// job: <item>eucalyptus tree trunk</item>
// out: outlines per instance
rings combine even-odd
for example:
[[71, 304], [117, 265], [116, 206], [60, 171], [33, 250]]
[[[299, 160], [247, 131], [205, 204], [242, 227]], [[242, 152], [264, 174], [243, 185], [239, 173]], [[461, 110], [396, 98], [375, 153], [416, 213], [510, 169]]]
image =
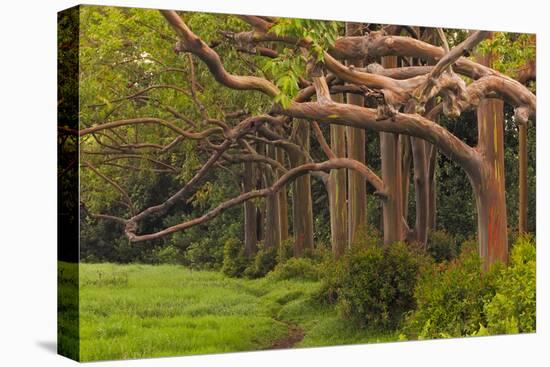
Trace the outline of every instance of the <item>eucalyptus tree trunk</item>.
[[[351, 245], [357, 240], [361, 232], [365, 230], [367, 219], [367, 203], [366, 180], [362, 175], [353, 170], [348, 170], [348, 213], [349, 227], [348, 238]], [[365, 136], [365, 130], [360, 128], [346, 127], [347, 147], [347, 156], [364, 164], [366, 160], [365, 145], [366, 141]], [[362, 35], [362, 23], [348, 23], [346, 25], [346, 36], [358, 36]], [[356, 94], [347, 94], [347, 103], [364, 107], [364, 96]], [[359, 59], [354, 60], [348, 60], [348, 65], [353, 65], [356, 67], [364, 67], [363, 60]]]
[[[380, 132], [380, 139], [381, 165], [382, 176], [382, 180], [385, 184], [387, 189], [387, 195], [383, 202], [383, 222], [384, 244], [390, 244], [404, 239], [403, 222], [402, 195], [402, 180], [401, 176], [402, 172], [402, 156], [399, 141], [399, 135], [394, 133], [390, 133]], [[397, 57], [393, 56], [382, 57], [382, 65], [386, 68], [393, 68], [397, 67]]]
[[[477, 109], [478, 131], [478, 150], [481, 160], [479, 167], [474, 175], [469, 175], [474, 189], [476, 200], [478, 219], [478, 235], [480, 255], [485, 259], [485, 268], [497, 261], [507, 263], [508, 257], [507, 214], [506, 209], [504, 155], [504, 113], [502, 100], [488, 98], [481, 101]], [[477, 55], [478, 62], [484, 65], [491, 66], [492, 55]]]
[[[257, 231], [257, 241], [265, 241], [265, 227], [266, 209], [266, 205], [261, 205], [257, 207], [256, 215]], [[260, 189], [266, 186], [266, 177], [261, 168], [259, 169], [255, 169], [255, 175], [256, 189]], [[265, 153], [265, 143], [258, 143], [256, 149], [258, 152]]]
[[[311, 182], [310, 175], [306, 174], [296, 179], [293, 183], [292, 201], [293, 209], [294, 254], [296, 256], [302, 256], [305, 251], [312, 250], [314, 246], [313, 241], [313, 216], [311, 190]], [[305, 151], [309, 151], [309, 144], [310, 130], [308, 121], [298, 120], [293, 123], [295, 123], [296, 133], [294, 138], [296, 143], [302, 147]], [[296, 154], [289, 152], [290, 163], [292, 167], [297, 167], [307, 162], [303, 154]]]
[[[330, 170], [327, 186], [329, 201], [330, 224], [331, 230], [331, 243], [333, 255], [336, 258], [340, 257], [345, 251], [348, 246], [348, 217], [347, 202], [346, 169]], [[330, 124], [331, 151], [338, 157], [346, 157], [345, 127], [340, 125]], [[341, 94], [333, 95], [333, 101], [341, 103], [343, 98]]]
[[[422, 139], [410, 137], [413, 162], [414, 167], [413, 171], [415, 194], [415, 221], [412, 241], [419, 243], [426, 249], [431, 220], [435, 222], [435, 193], [434, 189], [435, 181], [430, 172], [432, 145], [428, 142]], [[425, 32], [422, 38], [429, 42], [441, 41], [434, 31], [430, 32]], [[435, 105], [433, 98], [425, 106], [426, 111], [430, 111]], [[419, 60], [415, 58], [411, 58], [411, 65], [420, 66]], [[420, 33], [420, 29], [416, 27], [417, 32]], [[415, 111], [405, 111], [412, 114]], [[428, 64], [435, 64], [429, 61]], [[433, 118], [437, 119], [437, 115]]]
[[436, 226], [437, 194], [436, 186], [437, 180], [436, 182], [437, 158], [437, 148], [430, 143], [426, 143], [426, 147], [429, 148], [430, 152], [429, 159], [428, 158], [429, 166], [429, 170], [428, 174], [429, 186], [428, 192], [429, 198], [429, 202], [428, 207], [429, 211], [428, 216], [428, 226], [429, 230], [435, 230]]
[[402, 156], [402, 200], [403, 216], [406, 220], [408, 217], [408, 211], [410, 179], [410, 172], [412, 164], [412, 159], [411, 144], [410, 137], [405, 135], [400, 135], [400, 141]]
[[[287, 197], [286, 184], [279, 192], [279, 216], [281, 235], [281, 240], [283, 241], [289, 238], [289, 233], [288, 210], [288, 202]], [[282, 166], [285, 166], [285, 151], [281, 148], [277, 148], [276, 153], [277, 161], [281, 163]]]
[[414, 233], [414, 241], [420, 243], [425, 248], [427, 241], [429, 214], [429, 187], [428, 158], [425, 141], [421, 139], [411, 137], [411, 143], [414, 166], [413, 170], [414, 174], [415, 196], [416, 209]]
[[[435, 207], [431, 207], [432, 204], [432, 198], [435, 199], [435, 193], [434, 189], [435, 181], [430, 170], [432, 149], [433, 145], [422, 139], [410, 137], [413, 163], [413, 172], [415, 192], [415, 222], [412, 241], [414, 241], [426, 248], [427, 244], [428, 234], [430, 228], [430, 220], [431, 210], [433, 210], [433, 218], [435, 218]], [[430, 110], [434, 106], [433, 101], [429, 101], [426, 106], [426, 110]], [[412, 110], [407, 112], [412, 113]], [[433, 203], [435, 206], [435, 201]]]
[[[274, 195], [269, 195], [266, 199], [266, 211], [265, 234], [265, 248], [279, 247], [281, 240], [280, 218], [279, 197], [279, 193], [272, 194]], [[273, 185], [277, 178], [275, 170], [270, 167], [266, 169], [266, 181], [268, 187]], [[275, 159], [276, 157], [275, 147], [271, 145], [266, 145], [266, 155], [271, 158]]]
[[[256, 253], [258, 240], [257, 235], [257, 218], [256, 207], [253, 201], [249, 200], [244, 203], [244, 233], [245, 253], [248, 258], [250, 258]], [[244, 162], [243, 179], [243, 191], [248, 192], [254, 190], [256, 187], [255, 179], [256, 175], [254, 164], [250, 162]]]

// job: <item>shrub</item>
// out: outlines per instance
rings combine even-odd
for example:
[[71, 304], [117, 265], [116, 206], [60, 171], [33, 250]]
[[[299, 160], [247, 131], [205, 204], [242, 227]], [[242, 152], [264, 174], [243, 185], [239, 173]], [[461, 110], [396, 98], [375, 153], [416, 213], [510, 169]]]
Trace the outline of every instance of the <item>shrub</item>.
[[311, 251], [307, 251], [304, 253], [304, 257], [310, 259], [315, 263], [319, 265], [329, 260], [333, 259], [332, 249], [329, 247], [322, 245], [317, 247]]
[[273, 247], [267, 249], [261, 241], [258, 245], [258, 250], [253, 260], [249, 266], [244, 270], [244, 275], [251, 278], [257, 278], [265, 276], [269, 271], [273, 270], [276, 265], [277, 253], [277, 249]]
[[458, 250], [457, 254], [458, 256], [463, 254], [470, 253], [478, 253], [479, 251], [479, 245], [477, 239], [473, 238], [475, 239], [469, 239], [462, 242], [459, 247]]
[[536, 254], [535, 243], [532, 237], [524, 236], [518, 238], [512, 248], [509, 267], [502, 269], [496, 281], [496, 293], [492, 299], [484, 305], [484, 310], [487, 320], [487, 330], [492, 334], [527, 332], [534, 332], [536, 328]]
[[281, 242], [281, 243], [277, 250], [277, 255], [276, 259], [277, 263], [281, 263], [293, 257], [294, 251], [294, 244], [293, 239], [289, 238]]
[[379, 230], [375, 227], [369, 224], [359, 230], [357, 234], [354, 242], [351, 247], [361, 246], [365, 247], [366, 246], [377, 246], [375, 245], [382, 246], [383, 244], [383, 240], [382, 235]]
[[223, 248], [215, 243], [218, 242], [208, 238], [204, 238], [204, 239], [191, 243], [187, 249], [184, 257], [186, 262], [191, 268], [212, 269], [219, 269], [223, 262]]
[[321, 285], [318, 291], [312, 295], [314, 300], [322, 304], [327, 304], [331, 305], [336, 304], [338, 297], [338, 293], [341, 286], [340, 284], [342, 276], [340, 276], [341, 266], [339, 266], [339, 262], [331, 258], [329, 258], [319, 264], [319, 271], [321, 278]]
[[419, 270], [428, 262], [427, 258], [418, 251], [402, 243], [396, 243], [389, 246], [380, 247], [372, 244], [364, 246], [357, 245], [346, 253], [337, 263], [337, 268], [331, 275], [336, 278], [329, 281], [330, 286], [337, 289], [338, 305], [344, 317], [354, 320], [360, 327], [391, 328], [399, 326], [403, 313], [414, 308], [414, 290]]
[[437, 262], [449, 261], [453, 259], [457, 256], [457, 246], [456, 239], [452, 235], [447, 232], [443, 230], [438, 230], [436, 231], [431, 231], [428, 238], [427, 247], [428, 252], [432, 255]]
[[224, 254], [223, 261], [222, 272], [228, 276], [232, 277], [236, 277], [241, 276], [245, 269], [247, 264], [247, 260], [244, 251], [244, 247], [238, 239], [234, 238], [229, 238], [231, 239], [226, 240], [224, 246]]
[[414, 293], [417, 307], [415, 311], [409, 314], [405, 323], [405, 332], [422, 339], [471, 335], [477, 331], [484, 320], [484, 313], [483, 308], [485, 300], [490, 299], [494, 294], [494, 287], [496, 270], [492, 270], [485, 273], [481, 271], [482, 260], [476, 251], [463, 251], [458, 258], [448, 263], [438, 264], [426, 269], [421, 275]]
[[182, 262], [182, 257], [179, 249], [172, 245], [169, 245], [164, 247], [158, 248], [153, 251], [151, 261], [152, 263], [163, 264], [177, 264]]
[[278, 264], [268, 275], [271, 279], [278, 280], [297, 279], [314, 281], [319, 279], [319, 270], [318, 265], [312, 259], [306, 258], [292, 258], [284, 262]]

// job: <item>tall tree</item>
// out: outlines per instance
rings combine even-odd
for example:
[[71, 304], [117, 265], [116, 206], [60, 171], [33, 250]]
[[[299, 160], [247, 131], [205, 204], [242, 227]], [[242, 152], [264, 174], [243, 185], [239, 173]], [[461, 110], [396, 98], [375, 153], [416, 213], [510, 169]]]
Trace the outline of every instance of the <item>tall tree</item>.
[[[403, 226], [404, 220], [403, 214], [402, 173], [402, 152], [398, 134], [390, 132], [380, 132], [380, 139], [381, 165], [382, 179], [387, 187], [387, 196], [382, 205], [383, 211], [383, 225], [384, 243], [389, 244], [394, 242], [403, 240], [405, 235]], [[397, 56], [386, 56], [382, 58], [382, 66], [385, 68], [397, 68]]]
[[[278, 193], [274, 193], [267, 196], [266, 201], [265, 232], [265, 246], [268, 248], [279, 247], [281, 240], [280, 215], [279, 198]], [[268, 167], [265, 172], [266, 179], [266, 187], [272, 186], [277, 180], [277, 175], [272, 167]], [[268, 144], [266, 147], [266, 156], [272, 159], [276, 159], [276, 148], [273, 146]]]
[[[258, 236], [256, 207], [252, 201], [248, 201], [244, 203], [244, 230], [245, 252], [246, 256], [250, 258], [254, 255], [257, 249]], [[251, 191], [255, 189], [256, 174], [254, 165], [249, 162], [245, 162], [243, 172], [243, 191], [246, 192]]]
[[[504, 105], [502, 100], [491, 98], [483, 98], [477, 109], [478, 131], [478, 143], [479, 153], [482, 160], [478, 173], [480, 177], [470, 176], [473, 181], [478, 212], [478, 234], [480, 242], [480, 255], [491, 263], [498, 261], [506, 262], [508, 258], [508, 246], [506, 200], [504, 166]], [[493, 53], [477, 56], [478, 63], [492, 67]]]
[[[330, 171], [327, 187], [329, 199], [329, 205], [332, 251], [335, 257], [341, 256], [345, 251], [349, 243], [347, 199], [346, 169], [339, 169]], [[336, 157], [340, 158], [346, 156], [345, 130], [346, 126], [336, 125], [330, 125], [330, 134], [331, 148]], [[333, 97], [336, 102], [342, 102], [343, 98], [341, 94], [337, 94]]]
[[[360, 174], [352, 170], [348, 170], [348, 220], [349, 229], [348, 236], [350, 244], [353, 244], [358, 238], [361, 232], [365, 230], [367, 221], [366, 214], [367, 204], [366, 181]], [[365, 148], [365, 129], [346, 127], [347, 147], [347, 156], [362, 163], [366, 163]], [[363, 32], [363, 24], [347, 22], [346, 25], [346, 36], [350, 37], [357, 36], [361, 36]], [[352, 93], [347, 95], [347, 103], [363, 107], [364, 105], [364, 96]], [[348, 64], [359, 68], [364, 66], [363, 59], [351, 59], [347, 60]]]
[[[293, 209], [294, 252], [295, 256], [302, 256], [305, 251], [312, 250], [314, 246], [313, 239], [313, 214], [311, 194], [311, 179], [308, 173], [294, 180], [292, 197]], [[310, 130], [308, 122], [298, 120], [293, 124], [296, 132], [294, 140], [296, 144], [302, 147], [305, 152], [309, 151]], [[291, 167], [297, 167], [306, 163], [305, 156], [301, 154], [300, 155], [293, 153], [290, 154]]]
[[[279, 193], [279, 209], [280, 213], [279, 217], [281, 233], [281, 240], [283, 241], [289, 239], [289, 232], [288, 211], [287, 188], [283, 187]], [[280, 164], [284, 166], [285, 162], [285, 151], [281, 148], [277, 148], [276, 152], [277, 160]]]

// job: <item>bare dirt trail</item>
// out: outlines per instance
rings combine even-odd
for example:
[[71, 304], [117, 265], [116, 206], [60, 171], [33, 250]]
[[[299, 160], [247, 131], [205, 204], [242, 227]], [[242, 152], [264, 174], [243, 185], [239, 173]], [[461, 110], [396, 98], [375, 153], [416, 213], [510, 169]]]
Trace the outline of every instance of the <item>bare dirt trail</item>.
[[288, 334], [281, 338], [274, 341], [267, 349], [286, 349], [294, 347], [298, 343], [304, 338], [305, 334], [304, 330], [299, 326], [295, 324], [287, 323], [288, 329]]

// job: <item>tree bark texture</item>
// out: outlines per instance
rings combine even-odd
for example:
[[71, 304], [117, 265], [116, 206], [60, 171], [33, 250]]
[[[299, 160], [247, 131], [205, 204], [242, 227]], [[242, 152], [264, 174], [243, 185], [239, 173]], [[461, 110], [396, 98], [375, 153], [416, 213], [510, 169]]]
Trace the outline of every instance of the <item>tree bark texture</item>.
[[[294, 251], [294, 255], [298, 257], [303, 255], [305, 251], [312, 250], [314, 246], [313, 241], [313, 215], [311, 191], [311, 179], [309, 173], [296, 179], [293, 183], [293, 191], [292, 195], [293, 213]], [[309, 151], [309, 145], [310, 129], [308, 121], [298, 120], [293, 123], [297, 124], [295, 140], [304, 150]], [[289, 153], [290, 163], [293, 168], [306, 163], [304, 155]]]
[[[381, 162], [382, 180], [387, 188], [387, 196], [383, 202], [384, 240], [384, 244], [390, 244], [404, 239], [403, 227], [402, 188], [402, 181], [401, 177], [402, 169], [402, 155], [399, 142], [399, 135], [394, 133], [380, 132], [380, 139]], [[382, 58], [382, 66], [386, 68], [393, 68], [397, 67], [397, 57], [392, 56]]]
[[[265, 236], [265, 247], [268, 248], [279, 247], [281, 240], [280, 217], [279, 198], [279, 194], [275, 193], [266, 197], [266, 203]], [[273, 169], [266, 169], [265, 176], [266, 174], [266, 187], [272, 186], [276, 182], [277, 178], [276, 174]], [[272, 159], [276, 159], [275, 147], [268, 144], [266, 147], [266, 155]]]
[[[347, 200], [346, 169], [339, 169], [330, 171], [327, 185], [329, 200], [329, 205], [331, 232], [331, 244], [334, 257], [337, 258], [343, 254], [348, 246], [348, 219]], [[338, 157], [346, 157], [346, 152], [345, 131], [346, 127], [338, 125], [330, 125], [331, 148], [334, 154]], [[342, 96], [340, 93], [332, 97], [335, 101], [342, 102]]]
[[[506, 263], [508, 259], [508, 245], [506, 204], [504, 158], [504, 104], [502, 100], [487, 98], [482, 100], [477, 110], [478, 130], [478, 151], [481, 156], [481, 160], [478, 177], [474, 177], [473, 183], [478, 215], [478, 229], [479, 251], [484, 261], [485, 268], [497, 261]], [[476, 56], [479, 63], [491, 67], [492, 59], [492, 54]]]
[[[348, 236], [350, 245], [352, 245], [366, 228], [367, 218], [367, 201], [366, 182], [363, 176], [357, 172], [352, 170], [348, 170], [348, 209], [349, 229]], [[365, 144], [366, 142], [364, 129], [350, 127], [346, 127], [347, 147], [347, 156], [364, 164], [366, 161]], [[346, 36], [361, 36], [363, 24], [359, 23], [352, 23], [348, 22], [346, 25]], [[347, 94], [347, 103], [363, 107], [364, 105], [364, 96], [356, 94]], [[364, 67], [363, 59], [350, 59], [347, 64], [356, 67]]]
[[[253, 201], [246, 201], [244, 204], [244, 224], [245, 254], [249, 259], [256, 253], [258, 237], [257, 228], [257, 215], [256, 211], [257, 209]], [[244, 166], [243, 177], [243, 191], [246, 192], [256, 189], [256, 182], [255, 178], [256, 176], [254, 164], [250, 162], [246, 162], [242, 165]]]

